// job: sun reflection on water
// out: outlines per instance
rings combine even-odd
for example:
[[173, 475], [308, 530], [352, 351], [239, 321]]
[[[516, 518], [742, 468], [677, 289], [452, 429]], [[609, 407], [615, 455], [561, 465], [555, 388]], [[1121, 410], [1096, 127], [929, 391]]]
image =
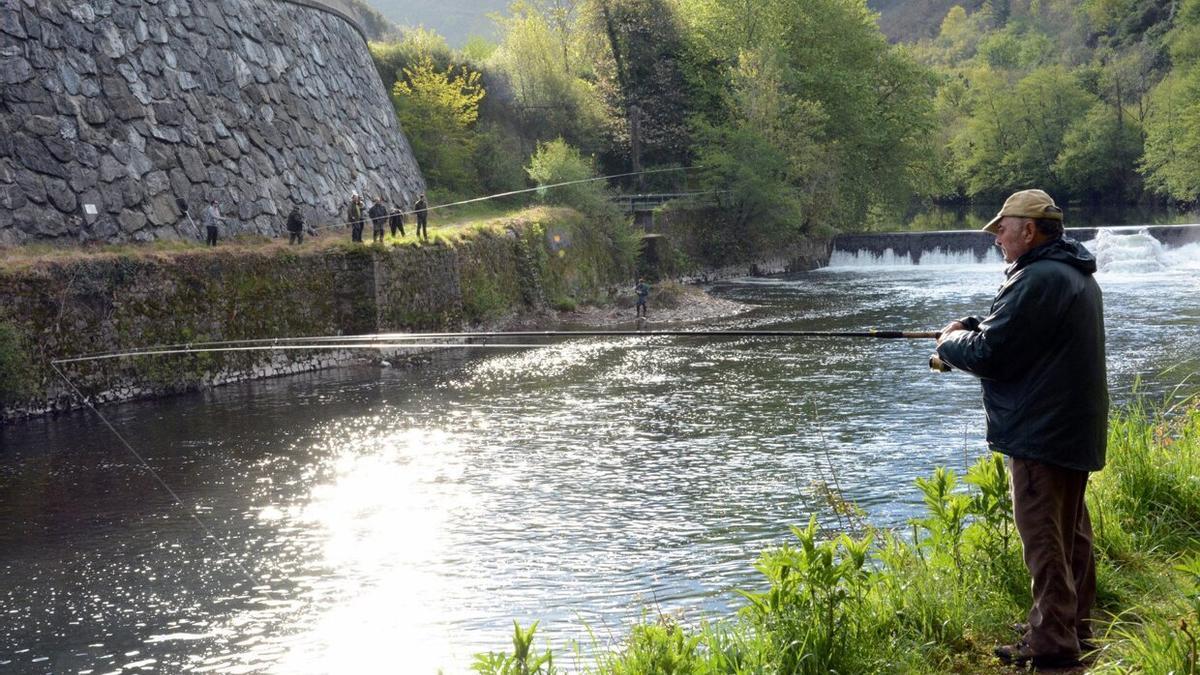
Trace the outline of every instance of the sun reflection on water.
[[325, 442], [336, 444], [340, 452], [330, 460], [331, 478], [313, 487], [298, 515], [301, 525], [322, 542], [320, 564], [330, 572], [318, 587], [309, 591], [312, 615], [302, 616], [303, 629], [288, 637], [288, 654], [272, 670], [286, 673], [395, 672], [400, 663], [405, 671], [430, 673], [456, 659], [454, 637], [446, 619], [453, 616], [452, 598], [458, 593], [455, 574], [447, 574], [441, 562], [453, 556], [446, 534], [448, 517], [471, 508], [476, 498], [463, 480], [462, 442], [446, 431], [425, 429], [388, 429], [383, 419], [369, 418], [334, 426]]
[[[0, 547], [0, 604], [21, 609], [0, 627], [0, 670], [4, 670], [3, 640], [25, 647], [53, 631], [62, 637], [22, 657], [34, 667], [57, 652], [75, 652], [82, 670], [151, 664], [161, 672], [465, 672], [476, 652], [509, 648], [513, 621], [539, 621], [539, 644], [569, 655], [571, 639], [619, 640], [647, 612], [682, 612], [686, 621], [730, 615], [739, 601], [731, 590], [761, 583], [752, 565], [761, 549], [790, 539], [787, 527], [816, 514], [823, 524], [836, 525], [811, 484], [832, 479], [881, 526], [905, 523], [921, 499], [911, 480], [939, 463], [960, 468], [982, 445], [978, 384], [969, 378], [932, 375], [923, 367], [930, 345], [898, 342], [638, 338], [583, 340], [523, 352], [437, 358], [420, 369], [346, 370], [252, 384], [204, 396], [205, 415], [194, 416], [196, 398], [145, 404], [155, 414], [122, 422], [139, 444], [157, 447], [153, 459], [227, 545], [219, 550], [190, 520], [145, 497], [149, 488], [101, 448], [79, 449], [97, 428], [77, 422], [57, 433], [70, 439], [49, 463], [36, 457], [17, 464], [8, 494], [14, 518], [0, 528], [18, 547]], [[766, 306], [728, 326], [843, 330], [885, 326], [936, 327], [931, 320], [986, 308], [1003, 273], [979, 265], [961, 269], [821, 272], [788, 282], [735, 282], [722, 292]], [[1135, 372], [1197, 353], [1194, 259], [1187, 271], [1103, 274], [1113, 382], [1128, 382]], [[44, 509], [19, 509], [44, 500], [45, 484], [74, 498], [86, 527]], [[160, 423], [173, 418], [197, 421], [193, 426]], [[47, 445], [30, 433], [23, 447]], [[256, 581], [247, 583], [236, 567], [248, 569]]]

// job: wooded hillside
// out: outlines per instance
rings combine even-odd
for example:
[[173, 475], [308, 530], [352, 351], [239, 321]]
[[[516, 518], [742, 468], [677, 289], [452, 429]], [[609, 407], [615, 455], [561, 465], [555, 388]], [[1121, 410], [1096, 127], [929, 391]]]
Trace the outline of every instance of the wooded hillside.
[[[466, 196], [527, 187], [534, 159], [556, 141], [551, 155], [567, 163], [543, 175], [612, 174], [676, 167], [687, 170], [626, 179], [628, 190], [701, 191], [718, 207], [705, 225], [784, 237], [819, 229], [866, 229], [919, 202], [996, 202], [1012, 191], [1038, 185], [1066, 203], [1194, 203], [1200, 195], [1200, 0], [992, 0], [948, 6], [940, 0], [877, 0], [883, 19], [862, 0], [743, 0], [531, 0], [514, 3], [497, 19], [497, 41], [474, 39], [454, 50], [435, 32], [409, 28], [396, 43], [374, 45], [375, 58], [431, 187], [440, 194]], [[910, 42], [890, 43], [878, 26], [881, 20], [897, 30], [914, 31]], [[936, 27], [920, 24], [941, 13]]]

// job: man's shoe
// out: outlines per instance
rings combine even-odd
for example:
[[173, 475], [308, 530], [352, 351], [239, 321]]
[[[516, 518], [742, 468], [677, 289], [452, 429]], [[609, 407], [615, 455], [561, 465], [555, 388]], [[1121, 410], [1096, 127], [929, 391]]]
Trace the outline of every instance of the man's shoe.
[[[1098, 650], [1098, 645], [1089, 637], [1079, 637], [1080, 650], [1084, 655]], [[1017, 622], [1010, 625], [1011, 629], [1019, 636], [1023, 638], [1029, 631], [1029, 624], [1025, 622]]]
[[1024, 640], [1014, 644], [998, 646], [994, 650], [994, 654], [1004, 663], [1022, 667], [1027, 665], [1031, 665], [1036, 668], [1059, 668], [1076, 667], [1082, 665], [1078, 654], [1035, 654]]

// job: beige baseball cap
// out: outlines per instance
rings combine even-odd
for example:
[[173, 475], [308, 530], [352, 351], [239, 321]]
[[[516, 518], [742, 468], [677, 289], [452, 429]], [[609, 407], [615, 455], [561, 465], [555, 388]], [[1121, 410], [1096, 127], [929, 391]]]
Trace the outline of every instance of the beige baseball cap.
[[998, 225], [1000, 220], [1005, 217], [1015, 217], [1063, 221], [1063, 212], [1046, 192], [1039, 189], [1029, 189], [1016, 192], [1009, 196], [998, 214], [982, 229], [987, 232], [994, 234], [998, 233]]

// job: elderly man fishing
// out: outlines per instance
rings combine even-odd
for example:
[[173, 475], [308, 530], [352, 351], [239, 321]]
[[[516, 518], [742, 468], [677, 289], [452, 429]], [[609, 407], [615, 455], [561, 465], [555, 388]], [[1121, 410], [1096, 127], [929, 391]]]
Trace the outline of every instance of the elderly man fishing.
[[1090, 521], [1084, 497], [1089, 472], [1100, 470], [1105, 463], [1108, 403], [1102, 295], [1094, 276], [1097, 261], [1082, 245], [1063, 236], [1063, 212], [1042, 190], [1023, 190], [1010, 196], [997, 216], [984, 229], [994, 235], [1008, 265], [1003, 282], [986, 317], [970, 317], [949, 323], [940, 333], [936, 355], [945, 363], [981, 378], [989, 447], [1010, 457], [1014, 520], [1024, 548], [1024, 560], [1031, 577], [1033, 601], [1026, 624], [1016, 625], [1022, 636], [1015, 644], [997, 647], [994, 652], [1003, 662], [1038, 667], [1077, 666], [1082, 653], [1091, 649], [1090, 613], [1095, 599], [1095, 574]]

